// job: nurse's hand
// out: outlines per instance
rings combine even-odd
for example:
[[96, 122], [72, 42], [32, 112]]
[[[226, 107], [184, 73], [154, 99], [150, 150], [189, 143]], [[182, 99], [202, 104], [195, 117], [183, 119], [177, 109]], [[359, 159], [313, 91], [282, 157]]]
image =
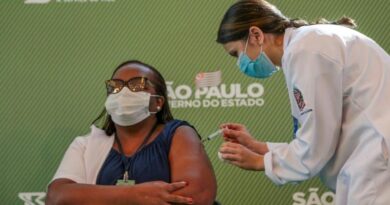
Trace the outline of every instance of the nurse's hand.
[[221, 157], [226, 161], [243, 169], [250, 170], [263, 171], [264, 169], [264, 164], [263, 155], [260, 155], [252, 151], [240, 144], [236, 143], [228, 142], [226, 142], [221, 145], [219, 152], [221, 153]]
[[224, 141], [229, 142], [237, 143], [242, 145], [254, 152], [258, 154], [263, 155], [268, 152], [268, 148], [265, 142], [258, 141], [254, 138], [253, 138], [244, 125], [236, 123], [225, 123], [220, 125], [220, 128], [223, 129], [222, 134], [223, 132]]

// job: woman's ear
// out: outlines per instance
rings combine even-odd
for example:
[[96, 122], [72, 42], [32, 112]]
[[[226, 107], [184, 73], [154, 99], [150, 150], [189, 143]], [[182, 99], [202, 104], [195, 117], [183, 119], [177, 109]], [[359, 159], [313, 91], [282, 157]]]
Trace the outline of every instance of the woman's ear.
[[249, 37], [248, 43], [251, 44], [262, 45], [264, 41], [264, 34], [260, 28], [256, 26], [251, 26], [249, 29]]
[[165, 100], [163, 96], [153, 96], [153, 99], [152, 97], [149, 105], [149, 108], [150, 112], [159, 113], [157, 112], [161, 111], [165, 102]]
[[165, 100], [163, 96], [161, 96], [157, 98], [156, 101], [156, 107], [158, 113], [162, 108], [165, 102]]

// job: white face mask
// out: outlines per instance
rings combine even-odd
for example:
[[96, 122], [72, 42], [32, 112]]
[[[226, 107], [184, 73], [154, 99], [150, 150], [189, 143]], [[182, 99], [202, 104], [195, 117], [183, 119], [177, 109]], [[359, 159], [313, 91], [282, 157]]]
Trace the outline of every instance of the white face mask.
[[117, 124], [121, 126], [128, 126], [133, 125], [140, 122], [145, 119], [152, 114], [157, 112], [150, 112], [149, 109], [150, 100], [151, 96], [155, 96], [160, 97], [157, 95], [151, 95], [150, 93], [141, 91], [139, 92], [134, 92], [130, 91], [126, 86], [118, 93], [109, 95], [106, 100], [105, 105], [107, 111], [111, 116], [112, 120]]

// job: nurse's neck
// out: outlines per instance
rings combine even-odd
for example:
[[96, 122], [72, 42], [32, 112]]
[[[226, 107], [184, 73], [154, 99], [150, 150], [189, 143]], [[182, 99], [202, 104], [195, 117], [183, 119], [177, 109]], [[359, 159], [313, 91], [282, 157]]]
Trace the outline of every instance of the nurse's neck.
[[268, 34], [273, 36], [269, 38], [271, 40], [271, 44], [268, 48], [267, 50], [268, 50], [267, 54], [271, 61], [277, 66], [281, 66], [282, 57], [284, 52], [284, 47], [283, 49], [284, 43], [284, 34], [277, 35], [273, 34]]

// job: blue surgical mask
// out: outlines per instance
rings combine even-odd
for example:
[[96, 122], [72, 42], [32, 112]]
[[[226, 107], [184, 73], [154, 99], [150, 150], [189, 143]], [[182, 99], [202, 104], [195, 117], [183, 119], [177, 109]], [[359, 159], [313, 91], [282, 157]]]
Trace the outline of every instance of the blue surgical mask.
[[262, 50], [262, 46], [261, 45], [261, 50], [259, 55], [254, 61], [250, 59], [246, 53], [247, 46], [249, 37], [246, 42], [244, 52], [241, 52], [238, 59], [237, 64], [242, 72], [247, 75], [251, 77], [258, 78], [265, 78], [269, 77], [273, 74], [278, 70], [277, 68]]

